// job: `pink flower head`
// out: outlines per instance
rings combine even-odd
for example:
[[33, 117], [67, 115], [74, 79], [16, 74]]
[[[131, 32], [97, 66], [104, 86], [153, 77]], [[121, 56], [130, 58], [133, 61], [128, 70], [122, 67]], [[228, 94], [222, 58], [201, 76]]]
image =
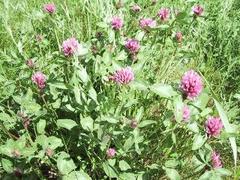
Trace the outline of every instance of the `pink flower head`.
[[44, 11], [50, 14], [52, 14], [56, 11], [56, 7], [54, 3], [47, 3], [49, 4], [45, 4], [43, 7]]
[[130, 67], [126, 67], [116, 71], [114, 75], [111, 77], [109, 78], [119, 84], [128, 84], [132, 81], [134, 80], [134, 74], [131, 68]]
[[42, 72], [36, 72], [36, 73], [32, 75], [32, 81], [37, 85], [39, 89], [43, 89], [45, 87], [46, 77]]
[[116, 152], [117, 151], [113, 148], [108, 148], [110, 149], [107, 149], [106, 153], [108, 158], [113, 158], [115, 156]]
[[220, 135], [221, 130], [223, 127], [223, 125], [221, 119], [218, 117], [209, 117], [206, 122], [205, 124], [205, 128], [208, 135], [211, 136], [216, 137]]
[[129, 39], [125, 44], [125, 46], [131, 54], [135, 54], [138, 53], [138, 52], [140, 48], [140, 44], [138, 40], [133, 39]]
[[140, 6], [136, 4], [132, 6], [131, 9], [133, 12], [140, 12], [142, 10]]
[[169, 19], [170, 15], [170, 10], [167, 8], [161, 8], [158, 13], [159, 14], [157, 14], [162, 21], [167, 21]]
[[150, 18], [144, 18], [140, 20], [139, 23], [140, 27], [143, 29], [153, 28], [156, 27], [156, 21]]
[[68, 40], [63, 41], [62, 48], [62, 49], [64, 53], [64, 55], [68, 57], [73, 55], [77, 53], [79, 51], [80, 45], [77, 40], [78, 39], [71, 37], [73, 38], [66, 39]]
[[220, 158], [220, 154], [214, 151], [213, 151], [211, 155], [211, 160], [213, 168], [222, 168], [222, 163]]
[[190, 71], [185, 72], [183, 76], [181, 81], [181, 85], [180, 86], [183, 92], [187, 97], [188, 99], [192, 99], [198, 96], [201, 92], [203, 88], [202, 80], [199, 74], [193, 70], [188, 70]]
[[188, 106], [186, 104], [183, 109], [183, 119], [186, 123], [189, 119], [190, 117], [190, 110]]
[[179, 43], [181, 43], [183, 38], [183, 36], [181, 32], [177, 32], [175, 35], [176, 41]]
[[195, 15], [197, 16], [201, 16], [202, 15], [204, 10], [202, 6], [198, 5], [194, 6], [192, 10]]
[[113, 29], [116, 30], [120, 30], [123, 26], [123, 20], [119, 17], [116, 16], [112, 18], [111, 24]]

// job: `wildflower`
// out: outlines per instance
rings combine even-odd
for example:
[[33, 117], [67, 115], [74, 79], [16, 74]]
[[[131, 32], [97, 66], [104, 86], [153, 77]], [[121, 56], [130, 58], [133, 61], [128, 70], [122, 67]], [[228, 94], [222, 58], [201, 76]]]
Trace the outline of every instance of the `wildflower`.
[[49, 148], [46, 148], [45, 152], [47, 156], [51, 157], [54, 153], [55, 152], [51, 149]]
[[195, 6], [194, 6], [192, 10], [195, 15], [197, 16], [201, 16], [202, 15], [204, 10], [203, 7], [199, 6], [201, 5], [197, 5]]
[[18, 150], [14, 149], [11, 154], [12, 154], [13, 157], [18, 158], [20, 157], [20, 152]]
[[134, 118], [131, 122], [130, 127], [131, 125], [131, 128], [135, 129], [136, 128], [138, 124], [136, 120]]
[[198, 96], [201, 92], [203, 88], [202, 80], [199, 74], [193, 70], [186, 71], [182, 78], [180, 86], [183, 92], [187, 97], [188, 99], [192, 99]]
[[116, 16], [112, 18], [111, 24], [113, 29], [116, 30], [120, 30], [123, 26], [123, 20], [119, 17]]
[[33, 82], [37, 85], [39, 89], [43, 89], [45, 87], [46, 77], [42, 72], [35, 72], [37, 73], [33, 74], [32, 79]]
[[190, 117], [190, 110], [188, 106], [186, 104], [183, 109], [183, 119], [186, 123], [189, 119]]
[[112, 80], [119, 84], [128, 84], [132, 81], [134, 80], [134, 74], [131, 68], [130, 67], [126, 67], [116, 71], [114, 75], [111, 78], [110, 76], [110, 80]]
[[26, 62], [26, 64], [29, 68], [33, 68], [35, 65], [32, 59], [28, 59]]
[[64, 55], [68, 57], [78, 53], [80, 46], [80, 45], [76, 38], [73, 37], [68, 39], [64, 41], [63, 40], [62, 48]]
[[14, 169], [14, 175], [19, 178], [22, 179], [23, 173], [23, 171], [19, 168], [18, 167]]
[[140, 20], [139, 23], [140, 27], [143, 29], [152, 28], [156, 27], [156, 21], [150, 18], [144, 18]]
[[92, 45], [91, 48], [91, 50], [94, 56], [95, 55], [98, 53], [98, 49], [96, 45]]
[[205, 128], [208, 135], [211, 136], [216, 137], [220, 135], [221, 130], [223, 127], [223, 125], [221, 119], [218, 117], [209, 117], [206, 122], [205, 124]]
[[116, 150], [113, 148], [109, 148], [106, 153], [108, 158], [113, 158], [115, 155], [116, 154]]
[[29, 129], [28, 128], [30, 124], [31, 119], [25, 114], [23, 113], [25, 112], [18, 112], [17, 115], [22, 119], [23, 125], [25, 129]]
[[167, 21], [169, 19], [170, 15], [170, 10], [167, 8], [161, 8], [158, 13], [159, 14], [157, 14], [162, 21]]
[[211, 156], [211, 160], [213, 168], [221, 168], [222, 167], [222, 163], [220, 158], [220, 154], [214, 151], [213, 151]]
[[47, 3], [49, 4], [45, 4], [43, 7], [44, 11], [50, 14], [52, 14], [56, 11], [56, 7], [54, 3]]
[[136, 4], [132, 6], [131, 9], [133, 12], [140, 12], [142, 10], [140, 6]]
[[135, 54], [138, 53], [138, 52], [140, 48], [140, 44], [138, 40], [133, 39], [129, 39], [125, 44], [125, 46], [131, 54]]
[[30, 119], [28, 117], [24, 117], [26, 118], [23, 118], [23, 125], [25, 129], [29, 129], [28, 128], [30, 124]]
[[177, 32], [175, 35], [176, 41], [179, 43], [181, 43], [183, 38], [183, 36], [181, 32]]

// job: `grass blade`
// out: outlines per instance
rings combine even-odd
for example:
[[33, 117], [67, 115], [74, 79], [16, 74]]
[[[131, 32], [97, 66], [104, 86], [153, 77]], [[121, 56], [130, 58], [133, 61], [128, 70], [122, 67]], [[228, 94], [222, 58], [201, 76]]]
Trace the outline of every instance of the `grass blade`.
[[[225, 129], [227, 133], [231, 133], [231, 126], [229, 122], [228, 118], [223, 108], [219, 102], [215, 99], [214, 100], [215, 104], [218, 111], [219, 115], [221, 119]], [[229, 139], [233, 153], [234, 163], [236, 167], [237, 161], [237, 148], [236, 141], [235, 137], [230, 137]]]

